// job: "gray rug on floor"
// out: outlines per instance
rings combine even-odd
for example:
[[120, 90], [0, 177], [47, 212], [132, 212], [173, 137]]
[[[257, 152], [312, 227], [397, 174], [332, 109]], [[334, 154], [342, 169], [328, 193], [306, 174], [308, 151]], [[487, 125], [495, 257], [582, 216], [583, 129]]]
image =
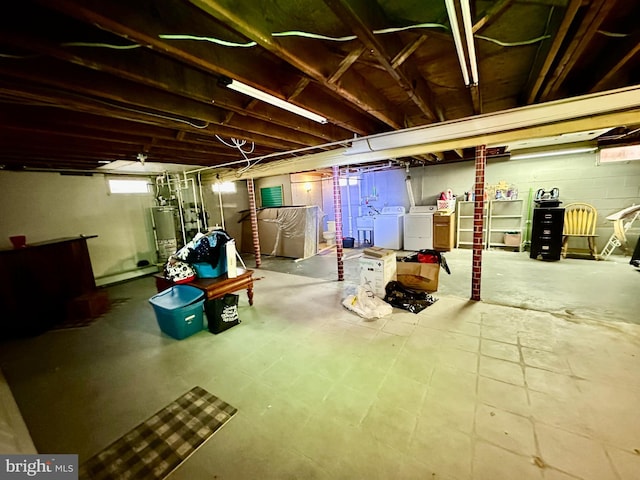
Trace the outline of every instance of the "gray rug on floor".
[[203, 444], [236, 413], [236, 409], [200, 387], [195, 387], [174, 401], [128, 433], [82, 464], [79, 470], [79, 478], [96, 480], [107, 479], [164, 479]]

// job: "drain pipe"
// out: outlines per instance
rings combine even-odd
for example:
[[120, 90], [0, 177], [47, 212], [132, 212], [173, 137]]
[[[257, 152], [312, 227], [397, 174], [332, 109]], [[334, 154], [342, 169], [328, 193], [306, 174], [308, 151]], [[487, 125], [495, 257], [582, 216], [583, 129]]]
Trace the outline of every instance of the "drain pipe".
[[352, 225], [353, 221], [352, 214], [351, 200], [350, 191], [350, 181], [349, 172], [347, 169], [346, 178], [346, 184], [347, 182], [346, 188], [347, 198], [348, 220], [348, 225], [349, 237], [353, 237], [353, 230]]
[[411, 183], [411, 177], [409, 173], [409, 163], [407, 163], [406, 166], [406, 175], [405, 182], [408, 195], [410, 204], [411, 207], [415, 207], [415, 200], [413, 191]]
[[201, 175], [199, 172], [197, 175], [199, 192], [202, 218], [203, 228], [204, 231], [207, 231], [208, 229], [207, 215], [205, 210], [202, 186]]

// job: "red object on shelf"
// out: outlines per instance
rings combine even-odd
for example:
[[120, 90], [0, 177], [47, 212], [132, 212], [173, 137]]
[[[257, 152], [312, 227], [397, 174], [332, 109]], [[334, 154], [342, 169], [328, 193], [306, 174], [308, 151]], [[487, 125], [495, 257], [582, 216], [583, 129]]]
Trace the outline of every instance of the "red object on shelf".
[[13, 236], [9, 237], [10, 240], [14, 248], [21, 248], [26, 246], [26, 236], [22, 235], [17, 235], [19, 236]]

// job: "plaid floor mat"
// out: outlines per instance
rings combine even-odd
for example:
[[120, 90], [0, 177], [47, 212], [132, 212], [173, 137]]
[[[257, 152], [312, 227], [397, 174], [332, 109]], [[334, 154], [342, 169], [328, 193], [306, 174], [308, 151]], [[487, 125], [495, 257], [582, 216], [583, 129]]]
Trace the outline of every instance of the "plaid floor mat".
[[128, 433], [82, 464], [79, 470], [79, 478], [96, 480], [107, 479], [164, 479], [202, 445], [225, 423], [236, 413], [236, 409], [200, 387], [195, 387], [174, 401]]

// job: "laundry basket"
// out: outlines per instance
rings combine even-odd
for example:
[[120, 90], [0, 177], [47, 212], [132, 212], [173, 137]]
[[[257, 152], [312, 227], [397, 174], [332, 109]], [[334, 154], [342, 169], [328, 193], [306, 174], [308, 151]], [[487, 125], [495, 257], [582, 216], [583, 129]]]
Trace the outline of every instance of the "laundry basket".
[[149, 302], [152, 306], [154, 310], [158, 324], [162, 332], [176, 339], [183, 339], [200, 331], [203, 330], [203, 314], [204, 292], [195, 287], [184, 285], [175, 285], [170, 288], [150, 298]]

